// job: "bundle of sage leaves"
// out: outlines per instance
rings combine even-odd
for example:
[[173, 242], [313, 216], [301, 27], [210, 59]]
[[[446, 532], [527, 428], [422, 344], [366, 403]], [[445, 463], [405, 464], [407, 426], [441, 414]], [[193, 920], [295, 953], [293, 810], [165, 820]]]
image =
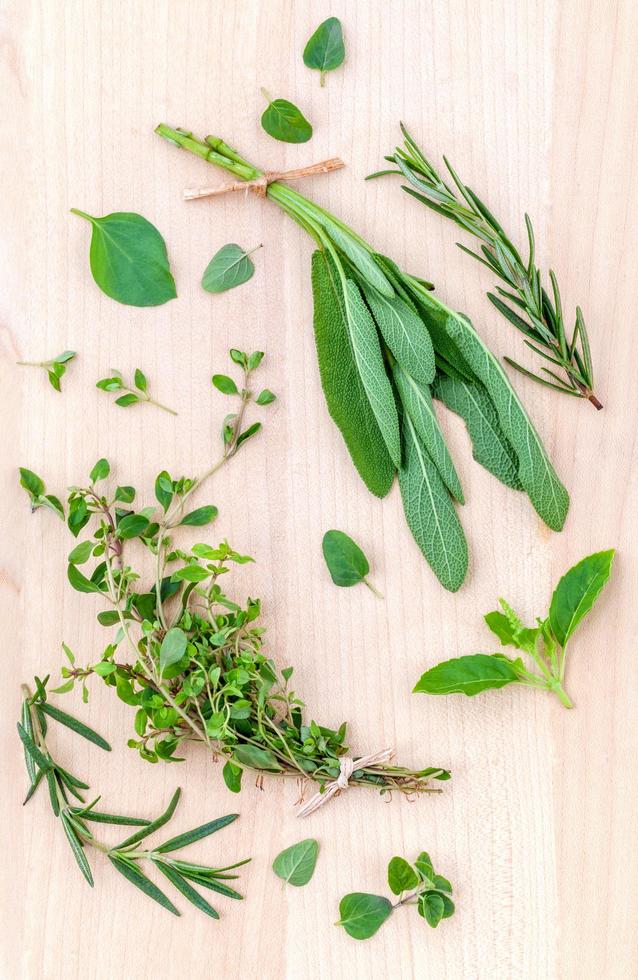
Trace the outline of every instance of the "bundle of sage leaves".
[[[318, 245], [312, 259], [315, 336], [322, 384], [330, 414], [341, 431], [356, 468], [370, 491], [381, 498], [389, 492], [397, 472], [407, 522], [419, 547], [444, 587], [455, 592], [465, 580], [468, 564], [467, 542], [454, 505], [465, 498], [433, 406], [432, 395], [464, 418], [472, 441], [474, 457], [507, 486], [526, 492], [539, 515], [552, 530], [562, 529], [570, 500], [555, 471], [540, 438], [496, 357], [484, 344], [466, 316], [452, 310], [433, 295], [430, 283], [401, 271], [393, 261], [377, 253], [343, 222], [280, 181], [269, 182], [266, 194], [306, 231]], [[160, 124], [155, 131], [164, 138], [247, 181], [262, 181], [265, 173], [254, 167], [221, 139], [211, 136], [199, 141], [192, 133]]]

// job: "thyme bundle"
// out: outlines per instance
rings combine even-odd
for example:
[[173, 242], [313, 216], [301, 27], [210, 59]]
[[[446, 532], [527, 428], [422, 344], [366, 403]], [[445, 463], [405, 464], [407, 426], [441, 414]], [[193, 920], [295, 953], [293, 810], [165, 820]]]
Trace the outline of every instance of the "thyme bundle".
[[177, 145], [226, 170], [261, 191], [293, 219], [313, 238], [318, 247], [311, 264], [315, 314], [315, 334], [321, 379], [330, 414], [341, 431], [356, 468], [371, 492], [383, 498], [389, 491], [397, 471], [407, 522], [419, 547], [444, 587], [455, 592], [463, 582], [469, 565], [466, 539], [453, 502], [463, 503], [462, 488], [432, 405], [432, 394], [465, 419], [477, 460], [506, 485], [526, 491], [539, 515], [555, 531], [563, 528], [570, 498], [556, 474], [539, 437], [502, 368], [463, 314], [455, 313], [432, 295], [430, 284], [399, 269], [391, 260], [376, 253], [362, 238], [335, 217], [278, 180], [270, 180], [221, 139], [210, 136], [200, 141], [191, 133], [160, 124], [155, 132]]

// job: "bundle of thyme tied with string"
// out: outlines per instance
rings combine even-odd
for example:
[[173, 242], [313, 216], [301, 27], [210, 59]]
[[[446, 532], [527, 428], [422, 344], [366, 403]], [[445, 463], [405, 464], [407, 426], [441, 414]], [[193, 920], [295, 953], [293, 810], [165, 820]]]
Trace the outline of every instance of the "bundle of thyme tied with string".
[[[212, 378], [219, 389], [239, 401], [237, 410], [226, 416], [222, 429], [222, 457], [200, 478], [173, 478], [165, 471], [159, 474], [154, 487], [158, 506], [131, 509], [136, 493], [132, 486], [105, 487], [111, 466], [103, 459], [93, 469], [88, 486], [70, 488], [68, 525], [76, 537], [86, 526], [91, 532], [69, 555], [68, 578], [75, 590], [100, 596], [110, 607], [97, 615], [101, 624], [118, 630], [98, 661], [82, 668], [67, 647], [70, 664], [62, 670], [64, 682], [56, 691], [61, 694], [97, 675], [126, 703], [135, 708], [134, 733], [128, 744], [146, 760], [176, 762], [188, 742], [203, 742], [215, 760], [224, 760], [223, 777], [230, 791], [239, 792], [244, 769], [255, 771], [260, 786], [265, 774], [297, 778], [303, 787], [310, 781], [328, 798], [350, 785], [411, 794], [432, 790], [430, 780], [448, 780], [449, 772], [439, 768], [412, 769], [390, 764], [390, 750], [352, 759], [346, 746], [346, 723], [336, 730], [303, 719], [303, 703], [290, 686], [292, 667], [280, 670], [263, 649], [264, 628], [259, 625], [260, 601], [249, 598], [243, 606], [235, 602], [221, 585], [232, 566], [252, 561], [223, 542], [215, 547], [201, 542], [184, 551], [173, 538], [180, 527], [201, 527], [215, 519], [217, 508], [208, 504], [189, 510], [191, 498], [207, 479], [220, 470], [260, 428], [258, 421], [246, 426], [246, 411], [251, 402], [266, 405], [275, 400], [268, 388], [255, 397], [251, 389], [252, 375], [264, 355], [231, 351], [232, 360], [244, 371], [241, 387], [224, 374]], [[135, 539], [154, 555], [155, 579], [151, 589], [141, 587], [141, 575], [128, 560], [128, 545]], [[24, 478], [23, 483], [37, 508], [41, 482]], [[89, 575], [80, 568], [93, 558], [98, 561]]]

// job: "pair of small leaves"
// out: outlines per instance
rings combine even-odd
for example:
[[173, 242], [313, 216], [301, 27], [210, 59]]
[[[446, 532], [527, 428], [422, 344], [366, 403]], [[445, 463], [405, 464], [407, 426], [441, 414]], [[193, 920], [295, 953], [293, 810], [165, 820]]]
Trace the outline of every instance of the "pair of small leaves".
[[[591, 609], [601, 592], [610, 575], [614, 554], [613, 549], [591, 554], [572, 568], [561, 578], [552, 596], [549, 617], [534, 628], [526, 628], [508, 604], [501, 600], [503, 611], [489, 612], [485, 618], [487, 624], [504, 645], [511, 645], [527, 654], [545, 666], [544, 677], [529, 674], [521, 659], [513, 660], [501, 654], [476, 654], [453, 659], [440, 663], [423, 674], [413, 691], [419, 693], [439, 694], [462, 693], [470, 697], [489, 689], [496, 689], [515, 682], [529, 683], [532, 676], [534, 684], [554, 691], [566, 707], [572, 705], [563, 688], [565, 646], [578, 625]], [[542, 641], [545, 645], [547, 654], [538, 653], [537, 646]], [[555, 657], [555, 647], [562, 647], [562, 658]], [[551, 665], [551, 678], [547, 680], [548, 658]]]
[[[222, 393], [228, 395], [239, 395], [240, 393], [236, 383], [231, 377], [221, 374], [216, 374], [212, 376], [212, 383], [214, 387]], [[268, 389], [263, 389], [255, 399], [255, 403], [261, 406], [269, 405], [276, 400], [276, 395]]]
[[363, 551], [347, 534], [338, 530], [330, 530], [325, 533], [322, 543], [323, 555], [331, 577], [334, 584], [341, 587], [350, 587], [361, 582], [365, 583], [375, 594], [380, 595], [367, 579], [370, 568], [369, 563]]
[[257, 249], [262, 248], [261, 244], [247, 252], [240, 246], [234, 243], [225, 245], [214, 255], [203, 274], [202, 281], [202, 288], [211, 293], [220, 293], [236, 287], [251, 279], [255, 270], [254, 264], [250, 257]]
[[306, 885], [311, 879], [314, 873], [319, 850], [319, 843], [314, 839], [306, 839], [285, 849], [278, 854], [272, 865], [274, 873], [286, 883], [299, 887]]
[[268, 106], [262, 115], [261, 120], [262, 128], [270, 135], [277, 140], [289, 143], [306, 143], [312, 136], [312, 126], [299, 109], [292, 103], [284, 99], [272, 99], [263, 88], [261, 93], [268, 102]]
[[326, 72], [336, 69], [344, 62], [345, 54], [342, 26], [338, 18], [330, 17], [320, 24], [308, 41], [303, 53], [303, 61], [307, 67], [320, 72], [320, 83], [322, 87], [325, 83], [325, 76]]
[[105, 294], [123, 304], [141, 307], [158, 306], [176, 297], [175, 283], [170, 269], [165, 242], [158, 230], [140, 214], [127, 212], [118, 212], [97, 218], [77, 209], [71, 209], [73, 213], [89, 221], [92, 227], [90, 251], [90, 265], [95, 282]]
[[19, 365], [28, 366], [41, 367], [46, 369], [48, 378], [51, 385], [56, 391], [61, 392], [61, 379], [65, 374], [68, 364], [76, 355], [76, 351], [65, 351], [50, 360], [40, 362], [22, 361], [17, 362]]

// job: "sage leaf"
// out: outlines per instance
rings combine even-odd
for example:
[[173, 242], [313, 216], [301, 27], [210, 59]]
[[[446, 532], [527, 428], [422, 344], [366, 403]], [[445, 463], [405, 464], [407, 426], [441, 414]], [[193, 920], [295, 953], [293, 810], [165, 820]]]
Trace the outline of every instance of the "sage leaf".
[[363, 283], [364, 296], [376, 323], [388, 347], [401, 367], [416, 380], [426, 385], [433, 382], [436, 370], [433, 345], [427, 329], [422, 320], [412, 307], [397, 296], [389, 298]]
[[337, 924], [343, 926], [348, 935], [359, 940], [370, 938], [390, 916], [393, 910], [392, 904], [387, 898], [365, 893], [351, 893], [342, 898], [339, 908], [340, 919]]
[[163, 674], [166, 669], [181, 660], [186, 651], [187, 642], [187, 637], [183, 630], [178, 627], [172, 627], [165, 635], [160, 648], [160, 674]]
[[465, 536], [450, 495], [439, 474], [438, 470], [421, 444], [410, 416], [404, 416], [405, 461], [399, 472], [399, 482], [407, 523], [417, 543], [442, 585], [451, 592], [458, 591], [465, 578], [468, 565], [468, 552]]
[[312, 126], [295, 105], [284, 99], [278, 99], [272, 100], [266, 91], [262, 89], [262, 94], [269, 103], [261, 118], [262, 128], [275, 139], [289, 143], [306, 143], [312, 136]]
[[230, 243], [222, 247], [213, 257], [204, 272], [202, 279], [202, 285], [205, 290], [211, 293], [220, 293], [243, 284], [253, 276], [255, 269], [254, 264], [250, 257], [252, 253], [263, 246], [259, 245], [248, 253], [238, 244]]
[[303, 62], [309, 68], [320, 71], [320, 83], [322, 87], [325, 83], [325, 73], [337, 68], [343, 63], [345, 56], [345, 50], [341, 23], [337, 17], [330, 17], [320, 24], [308, 41], [303, 52]]
[[421, 442], [438, 471], [444, 483], [454, 498], [460, 503], [464, 503], [464, 497], [459, 478], [447, 446], [435, 412], [429, 387], [418, 383], [396, 363], [394, 367], [394, 378], [403, 408], [410, 417]]
[[460, 378], [447, 377], [440, 374], [436, 379], [433, 389], [433, 395], [449, 409], [463, 418], [472, 442], [472, 450], [473, 458], [508, 487], [518, 490], [523, 488], [518, 476], [518, 459], [502, 430], [496, 410], [481, 382], [468, 382]]
[[414, 688], [412, 693], [425, 693], [439, 695], [455, 693], [462, 693], [468, 696], [473, 696], [487, 689], [496, 689], [521, 679], [513, 661], [501, 655], [474, 654], [442, 662], [424, 673]]
[[273, 863], [272, 867], [275, 874], [285, 882], [296, 887], [304, 886], [310, 881], [314, 873], [320, 844], [314, 839], [306, 839], [285, 849], [278, 854]]
[[356, 284], [350, 279], [346, 280], [344, 296], [347, 328], [358, 372], [373, 412], [391, 458], [397, 469], [401, 463], [401, 445], [398, 415], [393, 392], [386, 371], [376, 326]]
[[323, 555], [331, 577], [334, 584], [342, 587], [349, 587], [364, 581], [369, 571], [369, 562], [361, 549], [346, 533], [336, 530], [330, 530], [325, 533], [322, 544]]
[[84, 218], [92, 224], [92, 233], [90, 251], [90, 265], [94, 280], [104, 293], [122, 304], [143, 307], [162, 305], [177, 296], [174, 280], [170, 270], [165, 242], [157, 229], [149, 221], [139, 214], [127, 212], [118, 212], [97, 218], [77, 209], [71, 209], [74, 214]]
[[360, 378], [349, 338], [339, 276], [333, 260], [323, 251], [316, 250], [312, 258], [312, 281], [314, 305], [314, 330], [321, 382], [330, 416], [340, 430], [357, 471], [370, 491], [378, 497], [383, 497], [388, 493], [394, 477], [394, 468]]
[[388, 867], [388, 883], [393, 894], [398, 895], [405, 891], [416, 888], [420, 881], [420, 878], [408, 861], [401, 857], [395, 856], [390, 861]]
[[235, 746], [234, 758], [240, 763], [253, 769], [275, 771], [281, 771], [282, 768], [273, 752], [268, 749], [263, 749], [257, 746], [249, 744]]
[[590, 555], [571, 568], [560, 580], [552, 596], [549, 616], [552, 633], [563, 648], [579, 623], [589, 612], [610, 576], [615, 551], [611, 549]]

